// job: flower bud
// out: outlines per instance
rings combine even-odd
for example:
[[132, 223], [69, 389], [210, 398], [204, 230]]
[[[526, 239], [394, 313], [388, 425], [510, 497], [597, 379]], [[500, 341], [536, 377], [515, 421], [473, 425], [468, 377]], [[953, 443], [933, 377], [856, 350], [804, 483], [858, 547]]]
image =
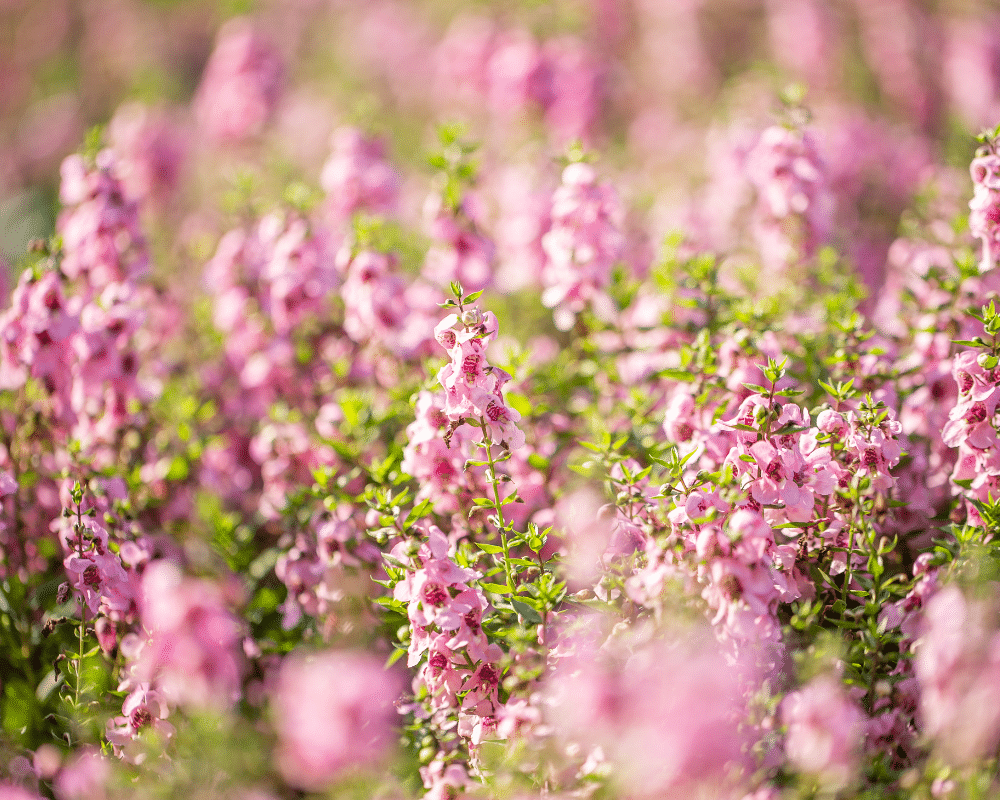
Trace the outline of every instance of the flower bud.
[[992, 369], [996, 367], [998, 363], [998, 360], [997, 356], [983, 352], [977, 358], [978, 364], [985, 369]]
[[464, 310], [461, 316], [461, 322], [466, 327], [473, 327], [482, 323], [482, 313], [476, 308], [470, 308], [465, 310]]

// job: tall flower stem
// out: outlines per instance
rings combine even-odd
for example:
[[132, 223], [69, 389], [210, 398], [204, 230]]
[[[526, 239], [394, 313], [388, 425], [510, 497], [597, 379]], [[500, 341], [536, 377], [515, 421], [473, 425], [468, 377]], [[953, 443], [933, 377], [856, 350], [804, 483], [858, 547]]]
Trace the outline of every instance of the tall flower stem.
[[496, 516], [497, 527], [501, 538], [501, 544], [503, 555], [503, 564], [508, 588], [512, 593], [514, 589], [513, 575], [509, 557], [509, 545], [506, 526], [503, 517], [502, 505], [499, 490], [499, 482], [496, 471], [496, 461], [493, 456], [489, 432], [485, 419], [481, 417], [478, 422], [483, 434], [483, 445], [485, 449], [490, 482], [493, 490], [493, 506]]

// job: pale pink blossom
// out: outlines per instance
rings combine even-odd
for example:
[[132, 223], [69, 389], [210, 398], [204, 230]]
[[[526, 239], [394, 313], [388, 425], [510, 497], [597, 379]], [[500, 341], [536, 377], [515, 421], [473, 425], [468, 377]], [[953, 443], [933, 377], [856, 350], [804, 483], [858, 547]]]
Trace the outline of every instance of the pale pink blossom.
[[386, 671], [380, 659], [370, 654], [346, 651], [327, 651], [310, 655], [295, 654], [286, 658], [282, 665], [273, 696], [274, 723], [279, 734], [275, 762], [287, 782], [301, 788], [318, 792], [351, 771], [372, 768], [390, 754], [396, 736], [397, 713], [394, 704], [401, 695], [404, 684], [396, 673]]
[[865, 730], [865, 715], [837, 678], [827, 675], [815, 679], [804, 687], [786, 696], [781, 706], [781, 718], [787, 727], [785, 750], [790, 763], [795, 769], [816, 777], [829, 789], [839, 789], [851, 784], [857, 776]]

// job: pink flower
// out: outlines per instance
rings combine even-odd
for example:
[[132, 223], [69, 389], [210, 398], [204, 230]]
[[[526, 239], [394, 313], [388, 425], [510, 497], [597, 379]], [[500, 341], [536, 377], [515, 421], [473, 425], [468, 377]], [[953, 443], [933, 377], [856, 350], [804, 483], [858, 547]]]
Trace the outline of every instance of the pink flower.
[[553, 193], [550, 229], [541, 239], [546, 258], [542, 273], [542, 282], [545, 288], [542, 297], [543, 306], [555, 309], [556, 326], [563, 330], [571, 328], [577, 314], [589, 305], [604, 313], [610, 312], [610, 302], [604, 291], [610, 282], [612, 269], [624, 255], [624, 213], [616, 192], [610, 185], [599, 183], [593, 167], [584, 163], [572, 163], [563, 170], [562, 185]]
[[334, 220], [341, 223], [349, 220], [352, 215], [358, 212], [380, 215], [390, 215], [395, 210], [398, 200], [400, 177], [397, 171], [386, 161], [384, 144], [378, 139], [365, 137], [357, 128], [345, 127], [335, 131], [331, 140], [333, 151], [323, 167], [319, 181], [327, 194], [330, 213]]
[[152, 729], [165, 739], [171, 738], [175, 732], [174, 726], [165, 721], [169, 713], [169, 709], [162, 695], [144, 683], [140, 683], [127, 696], [122, 707], [123, 715], [108, 720], [106, 733], [106, 737], [113, 747], [116, 755], [134, 764], [141, 764], [147, 755], [136, 740], [145, 729]]
[[77, 750], [69, 761], [60, 770], [53, 783], [54, 793], [59, 800], [99, 800], [105, 797], [105, 788], [111, 773], [111, 764], [109, 759], [101, 754], [100, 750], [94, 747], [85, 746]]
[[237, 142], [260, 134], [271, 116], [281, 96], [284, 68], [281, 57], [271, 43], [245, 17], [229, 20], [220, 31], [217, 43], [206, 67], [194, 102], [196, 116], [210, 138], [220, 142]]
[[983, 251], [979, 269], [981, 273], [991, 270], [1000, 256], [1000, 155], [988, 151], [974, 158], [970, 167], [975, 189], [973, 198], [969, 203], [970, 212], [969, 219], [970, 232], [983, 241]]
[[109, 136], [120, 159], [121, 180], [130, 197], [141, 202], [166, 200], [172, 195], [178, 184], [186, 148], [186, 133], [161, 109], [152, 109], [137, 103], [129, 103], [119, 107], [109, 125]]
[[766, 263], [774, 267], [786, 266], [798, 251], [808, 259], [829, 235], [832, 226], [833, 200], [826, 179], [824, 165], [811, 136], [801, 131], [773, 125], [762, 133], [756, 145], [747, 156], [747, 173], [758, 194], [758, 217], [756, 221], [756, 233]]
[[498, 323], [491, 311], [483, 315], [476, 310], [470, 309], [465, 312], [469, 324], [461, 323], [461, 328], [454, 330], [459, 323], [458, 315], [450, 314], [435, 327], [435, 337], [449, 352], [452, 360], [439, 371], [437, 378], [446, 391], [445, 412], [453, 422], [471, 416], [470, 424], [484, 424], [492, 442], [510, 450], [518, 449], [525, 443], [525, 435], [515, 424], [520, 420], [520, 413], [507, 405], [503, 395], [503, 385], [512, 379], [506, 372], [489, 364], [486, 358], [486, 348], [498, 331]]
[[21, 787], [4, 783], [0, 783], [0, 800], [41, 800], [40, 796], [36, 793], [31, 792]]
[[150, 636], [148, 643], [142, 649], [136, 669], [137, 679], [153, 682], [170, 702], [194, 706], [229, 707], [240, 697], [243, 668], [242, 649], [242, 623], [226, 608], [221, 588], [208, 582], [185, 577], [177, 565], [167, 561], [155, 561], [148, 565], [143, 575], [141, 617], [143, 626]]
[[925, 731], [937, 744], [946, 760], [953, 764], [964, 764], [995, 752], [1000, 740], [1000, 635], [991, 619], [995, 611], [989, 604], [969, 602], [956, 586], [947, 586], [934, 595], [925, 606], [925, 626], [923, 635], [916, 645], [915, 669], [920, 688], [920, 715]]
[[277, 765], [287, 782], [297, 787], [318, 792], [351, 770], [371, 768], [389, 753], [395, 740], [396, 702], [404, 687], [398, 675], [385, 670], [380, 659], [363, 653], [328, 651], [309, 656], [295, 655], [287, 657], [281, 668], [273, 698], [274, 723], [278, 734]]
[[781, 717], [787, 728], [785, 749], [789, 760], [794, 768], [819, 778], [824, 785], [831, 789], [843, 788], [853, 782], [858, 770], [860, 753], [865, 731], [865, 715], [847, 693], [839, 680], [831, 676], [820, 676], [801, 689], [786, 696], [781, 706]]
[[646, 798], [673, 797], [716, 796], [744, 765], [747, 733], [739, 724], [747, 712], [740, 682], [748, 677], [740, 667], [729, 666], [715, 643], [703, 637], [684, 640], [656, 638], [630, 652], [612, 640], [599, 649], [588, 642], [569, 643], [570, 654], [560, 659], [547, 681], [551, 722], [562, 739], [593, 747], [600, 746], [614, 766], [630, 796]]

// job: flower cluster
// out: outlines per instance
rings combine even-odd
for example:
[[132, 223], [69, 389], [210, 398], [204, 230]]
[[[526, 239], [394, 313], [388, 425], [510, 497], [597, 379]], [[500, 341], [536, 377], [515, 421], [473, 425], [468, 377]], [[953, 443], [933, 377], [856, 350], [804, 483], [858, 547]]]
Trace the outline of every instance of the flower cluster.
[[545, 306], [554, 309], [556, 325], [561, 330], [569, 330], [580, 311], [590, 306], [601, 316], [608, 316], [610, 300], [604, 292], [610, 282], [612, 270], [624, 254], [623, 211], [613, 187], [598, 182], [596, 172], [591, 165], [579, 162], [568, 165], [563, 172], [561, 186], [553, 193], [550, 225], [541, 242], [546, 258], [541, 277], [544, 288], [542, 301]]
[[507, 372], [490, 364], [486, 357], [487, 346], [496, 337], [499, 328], [496, 316], [491, 312], [482, 313], [474, 306], [448, 315], [438, 323], [434, 330], [435, 339], [447, 350], [450, 360], [438, 373], [437, 379], [445, 391], [445, 413], [455, 429], [464, 422], [482, 427], [484, 437], [507, 450], [514, 450], [524, 446], [525, 436], [517, 425], [521, 414], [506, 403], [503, 393], [503, 386], [512, 379]]
[[[1000, 128], [980, 135], [969, 179], [953, 158], [970, 147], [954, 122], [995, 113], [996, 18], [916, 0], [826, 5], [809, 0], [717, 0], [510, 4], [457, 17], [430, 1], [255, 3], [255, 16], [219, 22], [225, 8], [116, 0], [114, 37], [90, 4], [4, 3], [0, 59], [0, 421], [0, 797], [111, 800], [145, 796], [268, 800], [300, 796], [420, 798], [645, 798], [987, 797], [997, 793], [1000, 566], [1000, 220]], [[764, 119], [761, 88], [805, 77], [812, 86], [784, 91], [782, 116]], [[769, 36], [739, 50], [732, 32], [751, 18]], [[81, 91], [42, 97], [69, 65]], [[101, 121], [80, 152], [58, 163], [87, 123]], [[421, 149], [428, 122], [460, 117], [438, 128], [438, 149]], [[113, 111], [119, 84], [146, 98]]]
[[498, 694], [502, 673], [499, 663], [502, 652], [497, 644], [490, 642], [483, 629], [483, 620], [489, 609], [489, 602], [474, 581], [482, 576], [474, 570], [458, 566], [450, 556], [448, 540], [438, 528], [432, 526], [413, 557], [406, 555], [410, 544], [403, 541], [393, 549], [393, 557], [410, 568], [394, 589], [394, 599], [406, 603], [411, 630], [407, 664], [411, 667], [420, 665], [413, 686], [417, 699], [425, 695], [436, 725], [445, 730], [457, 724], [457, 732], [474, 746], [494, 732], [501, 704]]
[[972, 162], [970, 169], [974, 186], [974, 194], [970, 204], [969, 226], [972, 234], [982, 240], [982, 255], [980, 263], [980, 272], [986, 272], [992, 270], [1000, 256], [1000, 156], [994, 151], [986, 150], [980, 152]]

